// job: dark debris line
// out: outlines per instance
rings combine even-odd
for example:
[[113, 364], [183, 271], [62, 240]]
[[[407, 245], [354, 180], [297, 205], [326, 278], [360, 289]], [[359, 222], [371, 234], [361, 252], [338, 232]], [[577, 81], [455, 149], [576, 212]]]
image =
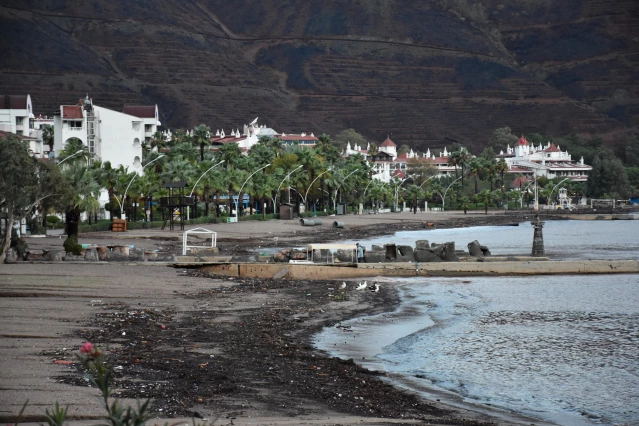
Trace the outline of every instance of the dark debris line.
[[[436, 408], [413, 395], [394, 388], [379, 378], [381, 373], [367, 370], [348, 360], [328, 357], [310, 345], [310, 336], [324, 325], [331, 325], [346, 318], [336, 318], [337, 312], [324, 313], [325, 305], [332, 300], [327, 289], [336, 285], [331, 281], [295, 281], [256, 279], [235, 279], [236, 285], [199, 293], [179, 296], [204, 302], [203, 308], [178, 314], [171, 310], [140, 309], [122, 304], [103, 305], [103, 309], [86, 328], [76, 332], [80, 337], [107, 349], [109, 362], [115, 366], [115, 397], [153, 399], [152, 410], [164, 416], [190, 416], [205, 417], [222, 412], [228, 417], [243, 415], [256, 407], [248, 405], [251, 401], [268, 410], [290, 416], [304, 415], [321, 411], [322, 406], [347, 414], [382, 418], [435, 419], [450, 424], [475, 424], [475, 421], [454, 418], [452, 413]], [[229, 304], [255, 293], [272, 295], [262, 308], [242, 311], [236, 322], [228, 322], [228, 312], [207, 309], [206, 300], [225, 298]], [[396, 295], [390, 293], [383, 297], [368, 296], [376, 309], [384, 309], [396, 302]], [[76, 373], [60, 378], [70, 384], [88, 386], [76, 362]], [[305, 325], [309, 319], [317, 319], [312, 327]], [[198, 271], [192, 271], [192, 275], [204, 275]], [[215, 321], [224, 314], [224, 321]]]

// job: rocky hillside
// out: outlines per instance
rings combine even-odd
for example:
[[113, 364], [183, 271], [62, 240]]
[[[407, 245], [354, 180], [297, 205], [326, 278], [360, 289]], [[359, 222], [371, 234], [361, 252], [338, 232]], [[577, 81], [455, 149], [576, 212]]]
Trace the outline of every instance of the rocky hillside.
[[373, 140], [382, 141], [389, 132], [395, 141], [426, 149], [456, 140], [471, 147], [484, 145], [493, 128], [508, 125], [516, 132], [587, 133], [608, 136], [639, 128], [639, 13], [635, 1], [565, 0], [559, 3], [548, 0], [435, 0], [419, 2], [400, 0], [325, 1], [321, 0], [212, 0], [154, 1], [4, 0], [0, 7], [1, 49], [0, 94], [31, 94], [37, 113], [50, 114], [62, 103], [73, 103], [88, 92], [98, 105], [120, 109], [124, 103], [159, 103], [164, 126], [183, 127], [205, 123], [214, 128], [237, 128], [255, 117], [283, 132], [304, 131], [334, 134], [351, 126]]

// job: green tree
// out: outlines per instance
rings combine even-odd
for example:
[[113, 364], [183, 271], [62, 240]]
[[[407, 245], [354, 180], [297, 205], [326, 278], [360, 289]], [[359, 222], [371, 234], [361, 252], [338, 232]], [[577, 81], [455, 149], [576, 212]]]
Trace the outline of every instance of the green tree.
[[465, 215], [466, 213], [467, 215], [467, 211], [471, 204], [470, 199], [466, 196], [465, 196], [460, 199], [460, 206], [463, 210]]
[[209, 146], [211, 142], [210, 132], [210, 128], [203, 124], [201, 124], [194, 129], [192, 138], [195, 144], [199, 145], [200, 151], [200, 161], [203, 162], [204, 160], [204, 150], [205, 146]]
[[42, 128], [42, 139], [45, 144], [49, 146], [49, 151], [53, 151], [55, 138], [54, 137], [54, 127], [50, 125], [43, 125]]
[[587, 195], [590, 197], [600, 197], [607, 193], [616, 193], [625, 198], [628, 194], [630, 187], [627, 173], [621, 161], [609, 150], [604, 150], [596, 154], [592, 163], [592, 170], [588, 177], [587, 186]]
[[413, 211], [415, 215], [417, 213], [418, 203], [418, 199], [422, 197], [423, 197], [424, 193], [420, 187], [416, 185], [411, 185], [407, 188], [406, 192], [407, 198], [411, 200], [413, 203]]
[[10, 135], [0, 138], [0, 209], [7, 212], [7, 224], [4, 235], [0, 239], [0, 265], [4, 263], [7, 251], [10, 246], [14, 221], [20, 220], [25, 217], [31, 212], [41, 195], [39, 174], [41, 168], [39, 162], [29, 154], [28, 147], [17, 136]]
[[511, 129], [507, 126], [503, 126], [494, 130], [489, 141], [488, 146], [495, 150], [495, 152], [500, 152], [501, 150], [505, 150], [508, 145], [513, 146], [516, 144], [519, 138], [513, 134]]
[[352, 147], [356, 144], [361, 146], [365, 149], [367, 142], [366, 138], [355, 130], [351, 128], [349, 128], [337, 134], [333, 140], [333, 144], [341, 151], [345, 149], [348, 143], [350, 142]]

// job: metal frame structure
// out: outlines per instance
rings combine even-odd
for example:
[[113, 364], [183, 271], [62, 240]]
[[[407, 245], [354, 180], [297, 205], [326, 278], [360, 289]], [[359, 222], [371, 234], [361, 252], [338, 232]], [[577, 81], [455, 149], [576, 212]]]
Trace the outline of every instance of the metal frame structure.
[[[160, 206], [162, 213], [163, 224], [161, 229], [164, 230], [168, 222], [170, 230], [174, 230], [175, 223], [177, 218], [180, 225], [180, 229], [184, 231], [184, 226], [185, 208], [194, 206], [195, 197], [184, 196], [184, 188], [187, 186], [185, 182], [168, 182], [163, 185], [163, 187], [169, 190], [169, 197], [160, 197]], [[175, 194], [175, 190], [177, 190], [177, 194]]]
[[211, 248], [216, 248], [217, 232], [205, 229], [206, 228], [193, 228], [195, 229], [188, 230], [184, 232], [183, 237], [182, 251], [182, 255], [185, 256], [189, 250], [196, 248], [201, 248], [201, 246], [188, 246], [188, 234], [211, 234]]
[[321, 263], [335, 263], [335, 251], [340, 250], [351, 250], [351, 263], [357, 263], [357, 244], [309, 244], [307, 247], [307, 260], [314, 264], [314, 250], [329, 250], [331, 254], [331, 262], [326, 261]]

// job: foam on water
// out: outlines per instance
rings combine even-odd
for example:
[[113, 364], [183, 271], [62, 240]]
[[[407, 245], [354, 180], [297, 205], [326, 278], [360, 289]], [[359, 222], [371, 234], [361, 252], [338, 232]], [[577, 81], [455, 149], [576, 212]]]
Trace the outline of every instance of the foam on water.
[[[403, 375], [423, 377], [423, 383], [455, 392], [470, 400], [501, 407], [566, 425], [595, 424], [639, 424], [639, 285], [639, 275], [617, 275], [613, 276], [577, 276], [474, 278], [470, 279], [403, 279], [398, 282], [402, 300], [401, 308], [395, 313], [357, 319], [342, 324], [356, 329], [358, 334], [348, 333], [337, 328], [327, 329], [316, 338], [318, 346], [339, 356], [374, 362], [376, 368]], [[383, 339], [369, 338], [379, 334]]]

